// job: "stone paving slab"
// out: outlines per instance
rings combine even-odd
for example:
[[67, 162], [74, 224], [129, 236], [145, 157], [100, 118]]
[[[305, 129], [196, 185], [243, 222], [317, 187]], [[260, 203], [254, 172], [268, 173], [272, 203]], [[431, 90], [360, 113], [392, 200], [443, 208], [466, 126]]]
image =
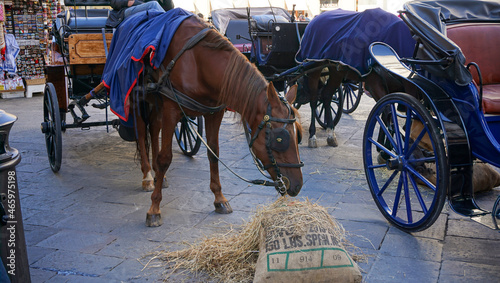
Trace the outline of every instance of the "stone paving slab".
[[495, 277], [498, 283], [499, 267], [497, 264], [479, 264], [456, 261], [444, 260], [442, 264], [439, 280], [439, 282], [448, 283], [457, 283], [461, 282], [465, 283], [474, 282], [495, 282]]
[[[163, 250], [178, 250], [212, 235], [229, 231], [233, 227], [248, 221], [257, 207], [271, 203], [278, 197], [273, 188], [250, 185], [240, 180], [221, 165], [220, 176], [224, 194], [229, 200], [234, 211], [231, 215], [214, 214], [213, 196], [210, 191], [208, 161], [204, 147], [193, 157], [184, 157], [174, 141], [172, 166], [166, 175], [170, 186], [163, 189], [162, 214], [163, 226], [155, 228], [144, 227], [145, 217], [151, 203], [149, 192], [142, 192], [140, 180], [142, 176], [135, 154], [135, 144], [122, 141], [115, 130], [106, 131], [106, 127], [95, 127], [88, 130], [68, 129], [63, 135], [63, 162], [60, 172], [55, 174], [50, 170], [46, 155], [44, 138], [39, 129], [42, 116], [42, 96], [36, 96], [29, 99], [0, 99], [0, 108], [18, 116], [10, 137], [10, 145], [22, 153], [22, 162], [17, 166], [22, 207], [32, 282], [159, 282], [170, 272], [169, 267], [154, 261], [145, 268], [152, 255]], [[305, 141], [299, 146], [301, 157], [306, 164], [303, 168], [304, 186], [298, 198], [307, 198], [327, 208], [328, 212], [345, 228], [349, 239], [367, 259], [359, 263], [365, 282], [497, 282], [500, 263], [500, 234], [455, 213], [446, 205], [437, 221], [428, 229], [417, 233], [407, 234], [390, 225], [379, 211], [373, 200], [365, 179], [362, 157], [362, 140], [365, 121], [374, 103], [370, 98], [364, 96], [358, 109], [350, 115], [344, 115], [335, 129], [340, 147], [334, 148], [326, 146], [326, 132], [318, 129], [319, 149], [309, 149]], [[221, 156], [231, 169], [247, 178], [264, 178], [253, 166], [240, 123], [229, 114], [224, 119], [220, 134]], [[167, 282], [216, 282], [203, 274], [175, 273]], [[500, 191], [499, 187], [492, 192], [478, 195], [478, 203], [489, 210]], [[302, 107], [300, 111], [305, 138], [310, 120], [309, 107]], [[103, 121], [104, 111], [89, 109], [89, 113], [98, 121]]]
[[500, 246], [498, 240], [488, 240], [477, 238], [460, 237], [452, 236], [446, 236], [445, 243], [443, 249], [443, 260], [450, 260], [464, 262], [483, 264], [498, 266], [500, 266]]
[[367, 282], [413, 282], [417, 283], [426, 282], [437, 282], [440, 270], [440, 264], [432, 261], [428, 261], [405, 257], [400, 257], [381, 255], [376, 258], [372, 268], [368, 274], [364, 279]]

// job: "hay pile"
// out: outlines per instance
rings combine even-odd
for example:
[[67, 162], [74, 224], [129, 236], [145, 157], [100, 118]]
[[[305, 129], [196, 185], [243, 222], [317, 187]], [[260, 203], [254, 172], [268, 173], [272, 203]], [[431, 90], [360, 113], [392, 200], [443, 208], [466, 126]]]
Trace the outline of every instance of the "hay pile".
[[[335, 222], [324, 208], [307, 200], [301, 201], [287, 197], [282, 197], [270, 205], [259, 207], [251, 219], [243, 224], [237, 229], [231, 229], [228, 233], [204, 238], [201, 242], [179, 251], [162, 251], [154, 257], [161, 260], [171, 269], [166, 279], [177, 271], [183, 269], [194, 273], [204, 272], [216, 280], [223, 282], [252, 282], [255, 272], [255, 268], [259, 252], [260, 236], [264, 227], [283, 228], [290, 229], [290, 219], [294, 224], [293, 229], [299, 233], [312, 225], [328, 222], [336, 229], [335, 233], [343, 248], [347, 248], [352, 253], [358, 253], [357, 248], [347, 242], [345, 238], [345, 231], [342, 226]], [[351, 255], [357, 262], [362, 257], [355, 255]]]

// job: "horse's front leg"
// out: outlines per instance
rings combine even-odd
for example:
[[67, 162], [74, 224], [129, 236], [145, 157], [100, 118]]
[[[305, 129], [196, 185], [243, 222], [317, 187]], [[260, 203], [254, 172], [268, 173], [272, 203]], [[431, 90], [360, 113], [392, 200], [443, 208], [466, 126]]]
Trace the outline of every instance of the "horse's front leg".
[[162, 225], [160, 206], [162, 198], [163, 177], [171, 164], [172, 158], [172, 139], [176, 123], [180, 118], [180, 114], [171, 108], [164, 107], [162, 114], [161, 148], [157, 156], [153, 156], [153, 162], [155, 165], [155, 175], [159, 177], [155, 183], [154, 190], [151, 196], [152, 203], [150, 208], [147, 213], [146, 226], [150, 227], [154, 227]]
[[[214, 195], [215, 199], [214, 204], [215, 208], [215, 212], [223, 214], [227, 214], [232, 213], [232, 209], [228, 201], [222, 193], [219, 175], [219, 163], [216, 157], [207, 149], [207, 155], [209, 160], [210, 166], [210, 188]], [[224, 114], [224, 110], [214, 114], [210, 114], [205, 116], [205, 125], [207, 141], [208, 145], [218, 157], [219, 153], [219, 131], [221, 123]]]

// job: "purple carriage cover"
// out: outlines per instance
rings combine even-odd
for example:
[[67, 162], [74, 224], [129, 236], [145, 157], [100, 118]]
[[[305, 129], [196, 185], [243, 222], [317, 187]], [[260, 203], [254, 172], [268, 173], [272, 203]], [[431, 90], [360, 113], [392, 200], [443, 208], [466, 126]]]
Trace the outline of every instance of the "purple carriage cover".
[[296, 61], [300, 63], [306, 61], [327, 59], [341, 62], [355, 68], [362, 74], [368, 73], [368, 61], [370, 57], [368, 49], [369, 45], [374, 42], [384, 42], [390, 45], [397, 52], [400, 57], [411, 57], [414, 50], [415, 42], [410, 33], [409, 29], [403, 21], [398, 17], [379, 8], [374, 9], [369, 9], [362, 12], [356, 12], [339, 9], [325, 12], [315, 17], [308, 25], [302, 38], [300, 49], [296, 55]]
[[171, 40], [178, 27], [182, 22], [193, 14], [182, 9], [176, 8], [166, 12], [150, 11], [141, 12], [131, 16], [121, 23], [118, 28], [114, 33], [103, 73], [102, 80], [104, 84], [109, 90], [110, 106], [112, 112], [125, 121], [129, 120], [129, 96], [137, 82], [137, 78], [142, 71], [144, 66], [143, 61], [144, 58], [151, 50], [150, 63], [154, 68], [158, 68], [162, 63], [168, 49]]

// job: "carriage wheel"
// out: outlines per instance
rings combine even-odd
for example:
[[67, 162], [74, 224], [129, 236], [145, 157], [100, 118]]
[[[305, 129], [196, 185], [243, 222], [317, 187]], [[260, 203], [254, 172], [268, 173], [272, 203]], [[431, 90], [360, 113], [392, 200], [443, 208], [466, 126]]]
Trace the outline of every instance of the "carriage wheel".
[[496, 200], [493, 207], [492, 212], [492, 219], [494, 224], [494, 228], [497, 230], [500, 230], [500, 225], [499, 227], [500, 219], [500, 195], [499, 195]]
[[57, 172], [60, 170], [62, 159], [62, 123], [58, 101], [55, 89], [52, 83], [47, 83], [44, 90], [43, 107], [44, 121], [41, 125], [42, 131], [45, 135], [46, 147], [51, 168], [53, 172]]
[[203, 117], [201, 116], [194, 118], [184, 116], [178, 124], [175, 130], [175, 136], [178, 144], [184, 155], [189, 156], [194, 156], [198, 152], [201, 145], [201, 138], [193, 131], [197, 131], [201, 135], [203, 135]]
[[358, 106], [360, 102], [361, 96], [363, 92], [362, 82], [345, 81], [341, 86], [343, 90], [342, 90], [344, 98], [343, 113], [349, 114], [353, 112]]
[[341, 86], [335, 92], [329, 105], [327, 106], [319, 99], [315, 113], [315, 117], [320, 126], [325, 129], [327, 128], [327, 123], [325, 115], [325, 107], [330, 107], [331, 113], [332, 111], [333, 125], [335, 127], [341, 119], [343, 100], [344, 98], [341, 91]]
[[[407, 94], [390, 94], [379, 100], [370, 113], [365, 128], [363, 143], [363, 156], [366, 177], [373, 197], [379, 209], [387, 220], [399, 228], [407, 232], [414, 232], [424, 230], [433, 224], [438, 217], [444, 204], [448, 186], [449, 170], [442, 136], [435, 120], [427, 109], [415, 98]], [[423, 142], [428, 138], [425, 148]]]

